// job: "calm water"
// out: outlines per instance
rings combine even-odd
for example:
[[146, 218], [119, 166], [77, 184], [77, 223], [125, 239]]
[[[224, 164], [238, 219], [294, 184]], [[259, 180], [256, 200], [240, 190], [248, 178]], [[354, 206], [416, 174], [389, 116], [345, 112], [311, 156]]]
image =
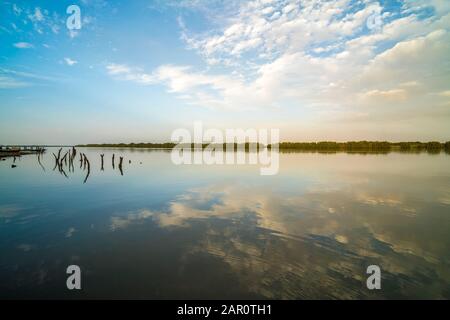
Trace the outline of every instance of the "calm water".
[[[371, 298], [450, 298], [450, 155], [441, 155], [393, 153], [386, 155], [294, 153], [280, 155], [280, 173], [275, 176], [259, 176], [259, 166], [174, 166], [170, 160], [170, 153], [164, 151], [79, 149], [87, 154], [91, 164], [91, 174], [84, 185], [85, 174], [76, 161], [74, 174], [67, 171], [68, 179], [53, 169], [52, 149], [43, 156], [41, 168], [34, 154], [16, 160], [17, 168], [11, 168], [12, 158], [0, 163], [0, 298], [264, 298], [287, 299], [316, 298], [336, 299]], [[66, 290], [66, 266], [78, 264], [82, 271], [82, 292]], [[382, 272], [382, 290], [369, 291], [366, 287], [366, 267], [372, 264], [380, 265]], [[124, 156], [123, 176], [111, 166], [111, 153]], [[100, 153], [105, 153], [105, 171], [100, 170]]]

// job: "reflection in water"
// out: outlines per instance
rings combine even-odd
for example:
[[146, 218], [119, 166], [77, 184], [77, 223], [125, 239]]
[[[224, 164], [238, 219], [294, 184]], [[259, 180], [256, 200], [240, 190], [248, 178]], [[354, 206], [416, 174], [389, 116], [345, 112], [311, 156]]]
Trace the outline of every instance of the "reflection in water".
[[[0, 185], [0, 249], [2, 253], [0, 264], [0, 297], [74, 297], [74, 293], [64, 290], [65, 268], [70, 264], [79, 264], [83, 271], [83, 292], [76, 294], [81, 298], [320, 298], [339, 299], [370, 298], [450, 298], [450, 187], [450, 172], [447, 155], [407, 154], [372, 155], [287, 153], [280, 157], [280, 174], [272, 177], [259, 177], [258, 169], [250, 166], [173, 166], [167, 152], [123, 152], [118, 161], [119, 172], [124, 158], [137, 164], [127, 167], [127, 176], [123, 178], [113, 171], [101, 171], [104, 161], [92, 161], [101, 154], [113, 158], [118, 149], [86, 150], [77, 151], [85, 170], [70, 173], [83, 179], [87, 169], [95, 177], [84, 186], [35, 169], [34, 160], [24, 156], [19, 171], [6, 169], [8, 164], [0, 165], [0, 175], [9, 185]], [[380, 265], [382, 272], [382, 290], [369, 291], [365, 285], [367, 265]], [[65, 152], [55, 152], [55, 158], [64, 157]], [[43, 156], [42, 165], [51, 160]]]
[[87, 171], [85, 179], [84, 179], [83, 183], [86, 183], [88, 178], [89, 178], [90, 172], [90, 163], [88, 159], [85, 154], [83, 154], [84, 160], [84, 169], [88, 168], [87, 169]]
[[123, 177], [123, 171], [122, 167], [123, 163], [123, 157], [120, 157], [119, 166], [118, 164], [119, 170], [120, 172]]
[[[426, 296], [432, 291], [442, 299], [448, 292], [450, 277], [448, 271], [450, 239], [446, 234], [449, 230], [449, 220], [446, 216], [447, 207], [435, 208], [435, 212], [428, 212], [420, 205], [413, 207], [394, 197], [386, 195], [372, 195], [351, 191], [309, 191], [302, 195], [287, 197], [265, 190], [233, 185], [223, 185], [193, 190], [176, 198], [165, 211], [153, 211], [145, 209], [122, 216], [112, 216], [110, 227], [112, 231], [121, 230], [150, 219], [163, 228], [194, 228], [197, 223], [207, 225], [201, 240], [188, 249], [187, 255], [206, 253], [222, 259], [254, 292], [268, 298], [294, 299], [299, 298], [360, 298], [378, 295], [367, 291], [364, 286], [365, 268], [372, 263], [382, 266], [384, 277], [393, 288], [391, 292], [381, 292], [379, 296], [392, 297]], [[444, 224], [436, 226], [433, 218], [428, 215], [437, 215]], [[432, 236], [416, 234], [414, 230], [428, 230]]]
[[45, 168], [41, 162], [41, 157], [42, 153], [40, 152], [41, 153], [37, 153], [37, 159], [38, 163], [44, 172], [46, 171]]

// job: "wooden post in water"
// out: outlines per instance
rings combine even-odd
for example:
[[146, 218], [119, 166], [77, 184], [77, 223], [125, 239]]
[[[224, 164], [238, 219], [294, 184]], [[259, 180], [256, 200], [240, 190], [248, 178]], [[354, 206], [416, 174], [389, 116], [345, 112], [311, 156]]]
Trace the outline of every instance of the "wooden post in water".
[[68, 152], [68, 169], [70, 173], [71, 171], [71, 161], [72, 157], [70, 149]]
[[82, 155], [84, 155], [84, 159], [83, 170], [85, 170], [87, 165], [88, 160], [85, 154]]
[[74, 164], [73, 164], [74, 162], [76, 151], [75, 152], [73, 148], [71, 155], [70, 153], [69, 162], [69, 171], [72, 170], [70, 171], [74, 172]]
[[104, 154], [99, 155], [101, 156], [101, 171], [104, 171]]
[[85, 160], [87, 164], [87, 174], [85, 178], [83, 183], [86, 183], [90, 174], [90, 163], [86, 156], [85, 155]]
[[64, 160], [64, 164], [67, 165], [67, 159], [68, 151], [67, 151], [61, 160], [61, 164]]
[[55, 170], [58, 165], [58, 159], [56, 155], [54, 154], [56, 153], [52, 153], [55, 159], [55, 165], [53, 169], [53, 172]]
[[119, 162], [119, 169], [122, 176], [123, 176], [122, 163], [123, 165], [123, 157], [118, 158], [120, 159]]
[[58, 164], [59, 162], [62, 149], [61, 147], [58, 151], [57, 160]]

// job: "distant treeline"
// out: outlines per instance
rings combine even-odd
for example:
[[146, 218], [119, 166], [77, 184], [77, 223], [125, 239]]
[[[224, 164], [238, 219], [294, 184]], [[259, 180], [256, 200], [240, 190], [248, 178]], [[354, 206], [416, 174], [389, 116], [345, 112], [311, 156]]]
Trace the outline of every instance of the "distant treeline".
[[[450, 141], [443, 143], [434, 141], [430, 142], [398, 142], [376, 141], [355, 141], [343, 142], [324, 141], [320, 142], [282, 142], [278, 145], [280, 150], [288, 150], [335, 152], [341, 151], [350, 152], [378, 152], [401, 151], [419, 152], [423, 151], [434, 152], [439, 152], [443, 150], [450, 152]], [[93, 144], [79, 145], [79, 147], [122, 148], [143, 148], [166, 149], [173, 149], [177, 144], [175, 143], [122, 143], [118, 144]], [[264, 147], [264, 145], [253, 143], [238, 144], [234, 143], [234, 149], [237, 150], [239, 145], [248, 151], [249, 149], [256, 150]], [[187, 144], [186, 147], [197, 148], [198, 146], [194, 144]], [[209, 144], [203, 144], [201, 148], [206, 148]], [[224, 151], [227, 144], [223, 144]], [[271, 148], [271, 144], [266, 147]]]
[[376, 141], [360, 141], [338, 142], [325, 141], [323, 142], [311, 142], [307, 143], [293, 142], [283, 142], [278, 145], [281, 150], [294, 150], [317, 151], [346, 151], [350, 152], [355, 151], [372, 151], [376, 152], [391, 151], [430, 151], [430, 152], [443, 150], [450, 151], [450, 141], [445, 143], [435, 142], [398, 142]]
[[[121, 143], [119, 144], [94, 144], [78, 145], [78, 147], [89, 147], [112, 148], [143, 148], [164, 149], [172, 149], [179, 144], [174, 143], [131, 143], [127, 144]], [[244, 143], [242, 144], [232, 143], [234, 150], [237, 150], [239, 146], [247, 151], [251, 149], [253, 150], [257, 150], [260, 148], [264, 148], [265, 146], [261, 144], [253, 143]], [[192, 143], [190, 144], [181, 144], [179, 145], [185, 148], [191, 148], [193, 149], [201, 147], [197, 144]], [[201, 148], [205, 148], [208, 146], [220, 146], [220, 144], [202, 144]], [[222, 144], [223, 150], [227, 149], [227, 144]]]
[[109, 144], [92, 144], [78, 145], [78, 147], [90, 147], [111, 148], [159, 148], [170, 149], [177, 145], [174, 143], [131, 143], [127, 144], [123, 143], [111, 143]]

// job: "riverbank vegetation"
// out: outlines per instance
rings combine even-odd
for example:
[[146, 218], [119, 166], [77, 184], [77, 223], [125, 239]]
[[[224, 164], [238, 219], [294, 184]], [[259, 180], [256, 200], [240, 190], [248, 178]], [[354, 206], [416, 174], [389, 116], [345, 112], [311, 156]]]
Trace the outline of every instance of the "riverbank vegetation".
[[432, 142], [398, 142], [376, 141], [361, 141], [335, 142], [326, 141], [324, 142], [296, 143], [297, 142], [282, 142], [279, 146], [280, 150], [294, 150], [317, 151], [343, 151], [350, 152], [357, 151], [388, 152], [393, 151], [416, 152], [420, 152], [424, 151], [431, 152], [439, 152], [443, 150], [450, 151], [450, 142], [442, 143], [434, 141]]
[[[437, 153], [443, 151], [450, 152], [450, 141], [443, 143], [435, 141], [427, 142], [398, 142], [376, 141], [352, 141], [346, 142], [322, 141], [320, 142], [281, 142], [278, 146], [280, 151], [303, 151], [326, 152], [389, 152], [393, 151], [410, 152], [424, 152]], [[177, 144], [169, 142], [166, 143], [131, 143], [127, 144], [123, 143], [115, 144], [93, 144], [79, 145], [79, 147], [116, 148], [140, 148], [163, 149], [173, 149]], [[252, 143], [245, 143], [242, 147], [247, 151], [261, 148], [264, 145]], [[198, 145], [190, 144], [191, 149], [198, 148]], [[234, 143], [234, 149], [238, 150], [238, 144]], [[203, 144], [201, 148], [206, 148], [209, 144]], [[225, 149], [226, 144], [223, 144], [223, 148]], [[271, 144], [267, 146], [271, 149]]]

